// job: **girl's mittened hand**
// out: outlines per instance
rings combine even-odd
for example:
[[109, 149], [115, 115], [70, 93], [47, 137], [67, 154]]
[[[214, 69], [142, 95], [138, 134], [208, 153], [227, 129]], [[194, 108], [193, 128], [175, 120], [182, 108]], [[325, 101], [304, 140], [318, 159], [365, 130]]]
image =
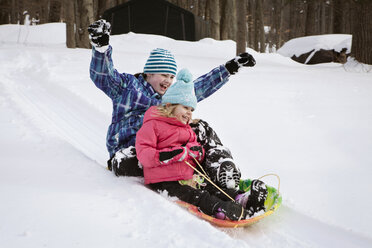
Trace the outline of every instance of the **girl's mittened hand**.
[[189, 151], [190, 156], [198, 160], [199, 161], [201, 161], [203, 157], [204, 151], [203, 153], [203, 148], [200, 146], [192, 146], [190, 149], [190, 153]]
[[177, 161], [179, 162], [184, 160], [187, 156], [187, 151], [185, 147], [181, 148], [178, 148], [170, 151], [160, 152], [159, 155], [159, 160], [161, 164], [166, 164], [170, 162]]

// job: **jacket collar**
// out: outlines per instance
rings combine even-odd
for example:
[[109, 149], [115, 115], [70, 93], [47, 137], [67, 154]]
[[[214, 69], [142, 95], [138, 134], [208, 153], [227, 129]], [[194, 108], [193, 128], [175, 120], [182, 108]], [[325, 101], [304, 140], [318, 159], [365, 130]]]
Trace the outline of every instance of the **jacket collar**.
[[151, 85], [146, 81], [142, 75], [143, 74], [139, 75], [138, 79], [140, 83], [144, 86], [144, 90], [148, 92], [147, 93], [151, 96], [151, 98], [161, 99], [161, 95], [156, 92], [155, 91]]

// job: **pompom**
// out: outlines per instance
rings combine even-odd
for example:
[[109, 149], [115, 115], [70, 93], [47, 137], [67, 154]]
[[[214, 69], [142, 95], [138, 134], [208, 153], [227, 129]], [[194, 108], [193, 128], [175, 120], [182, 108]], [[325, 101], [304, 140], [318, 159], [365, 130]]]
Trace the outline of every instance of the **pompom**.
[[177, 80], [181, 80], [185, 82], [186, 83], [188, 83], [192, 81], [192, 75], [189, 71], [188, 69], [183, 69], [179, 71], [176, 78]]

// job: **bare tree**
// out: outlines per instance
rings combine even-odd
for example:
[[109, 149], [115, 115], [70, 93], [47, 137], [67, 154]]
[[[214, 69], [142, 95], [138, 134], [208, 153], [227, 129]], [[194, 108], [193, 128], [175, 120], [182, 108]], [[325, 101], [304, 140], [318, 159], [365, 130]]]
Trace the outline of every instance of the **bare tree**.
[[209, 18], [211, 24], [210, 29], [211, 33], [210, 33], [212, 38], [218, 40], [220, 39], [220, 18], [221, 20], [220, 10], [219, 1], [213, 0], [208, 0], [208, 4], [210, 16], [210, 20]]
[[49, 13], [48, 22], [59, 22], [61, 19], [61, 9], [62, 5], [60, 0], [50, 0], [49, 3]]
[[246, 51], [247, 44], [246, 43], [247, 33], [247, 29], [246, 10], [246, 0], [237, 0], [236, 9], [237, 7], [237, 33], [236, 37], [237, 41], [236, 50], [237, 55], [241, 53]]
[[90, 43], [87, 29], [90, 24], [94, 21], [93, 14], [93, 0], [79, 0], [81, 1], [76, 1], [75, 10], [76, 25], [77, 29], [76, 35], [77, 39], [77, 46], [81, 48], [90, 48]]
[[75, 27], [75, 17], [74, 2], [70, 0], [64, 0], [63, 4], [64, 4], [65, 13], [66, 31], [66, 46], [69, 48], [75, 48], [76, 46]]
[[[265, 52], [265, 39], [264, 20], [263, 7], [262, 2], [261, 0], [257, 0], [256, 3], [256, 11], [257, 15], [255, 29], [256, 37], [255, 41], [256, 39], [257, 46], [259, 45], [259, 51], [261, 52]], [[258, 50], [256, 46], [256, 48], [257, 52]]]
[[306, 14], [306, 18], [305, 35], [308, 36], [318, 34], [317, 23], [317, 11], [318, 1], [316, 0], [311, 0], [306, 2], [307, 7]]
[[254, 48], [254, 37], [255, 37], [254, 33], [254, 29], [255, 11], [254, 0], [247, 0], [247, 19], [248, 33], [247, 35], [248, 47]]
[[359, 62], [368, 64], [372, 64], [372, 14], [371, 16], [372, 10], [372, 1], [366, 0], [353, 0], [354, 9], [353, 14], [354, 24], [352, 34], [353, 39], [352, 42], [352, 54]]
[[236, 31], [237, 27], [236, 14], [236, 0], [221, 0], [221, 27], [220, 31], [221, 37], [219, 37], [223, 40], [229, 39], [236, 40]]

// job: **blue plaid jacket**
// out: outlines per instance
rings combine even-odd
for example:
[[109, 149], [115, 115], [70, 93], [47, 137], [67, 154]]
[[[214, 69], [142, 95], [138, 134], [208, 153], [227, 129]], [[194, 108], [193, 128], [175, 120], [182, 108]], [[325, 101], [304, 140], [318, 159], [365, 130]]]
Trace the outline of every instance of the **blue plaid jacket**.
[[[112, 122], [109, 127], [107, 135], [106, 145], [111, 158], [118, 150], [131, 146], [135, 146], [135, 142], [136, 134], [142, 125], [144, 114], [149, 107], [161, 104], [161, 96], [155, 92], [151, 85], [145, 81], [141, 75], [137, 78], [133, 75], [125, 73], [120, 73], [114, 68], [112, 60], [112, 48], [110, 45], [108, 49], [105, 53], [100, 53], [93, 48], [92, 54], [92, 58], [90, 66], [90, 76], [95, 85], [111, 98], [113, 105]], [[195, 92], [198, 102], [206, 98], [215, 92], [227, 82], [230, 74], [222, 64], [208, 73], [198, 78], [194, 82]]]

